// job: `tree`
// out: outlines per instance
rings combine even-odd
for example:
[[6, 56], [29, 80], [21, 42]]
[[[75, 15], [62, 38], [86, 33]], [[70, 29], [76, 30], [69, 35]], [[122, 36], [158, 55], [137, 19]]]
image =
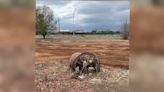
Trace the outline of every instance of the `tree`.
[[51, 32], [55, 30], [56, 28], [56, 23], [54, 19], [53, 11], [48, 7], [47, 6], [43, 6], [41, 7], [37, 7], [36, 12], [36, 34], [41, 34], [43, 36], [44, 40], [45, 38], [49, 31], [50, 32]]
[[42, 34], [42, 35], [45, 40], [45, 36], [47, 35], [47, 25], [44, 19], [44, 15], [42, 14], [38, 14], [37, 17], [36, 29], [37, 28], [36, 34]]

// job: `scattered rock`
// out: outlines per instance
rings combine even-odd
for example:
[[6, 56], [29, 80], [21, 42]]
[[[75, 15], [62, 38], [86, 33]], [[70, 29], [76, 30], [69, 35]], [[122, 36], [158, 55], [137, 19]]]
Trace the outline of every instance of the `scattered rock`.
[[[102, 71], [96, 74], [89, 75], [89, 78], [84, 79], [86, 80], [81, 81], [71, 78], [72, 74], [72, 72], [68, 70], [69, 68], [69, 63], [65, 62], [54, 62], [56, 63], [46, 64], [36, 64], [35, 67], [35, 92], [75, 92], [115, 92], [131, 92], [127, 89], [129, 89], [129, 76], [128, 78], [129, 73], [128, 70], [120, 68], [113, 67], [107, 66], [103, 66], [102, 64], [101, 70]], [[83, 79], [83, 76], [80, 77]]]

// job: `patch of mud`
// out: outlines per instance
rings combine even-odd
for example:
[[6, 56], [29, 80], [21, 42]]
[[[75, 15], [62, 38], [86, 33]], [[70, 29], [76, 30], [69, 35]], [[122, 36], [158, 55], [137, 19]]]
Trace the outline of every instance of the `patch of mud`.
[[55, 63], [44, 64], [46, 63], [39, 64], [35, 64], [35, 91], [38, 92], [130, 92], [129, 89], [129, 70], [126, 69], [113, 67], [101, 65], [101, 72], [95, 75], [93, 75], [82, 81], [77, 80], [72, 78], [71, 76], [72, 74], [70, 70], [69, 69], [69, 63], [67, 62], [53, 62]]

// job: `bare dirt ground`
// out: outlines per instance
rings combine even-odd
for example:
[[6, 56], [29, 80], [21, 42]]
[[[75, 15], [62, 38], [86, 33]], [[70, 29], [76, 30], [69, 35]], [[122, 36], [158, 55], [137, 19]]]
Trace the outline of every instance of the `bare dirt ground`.
[[129, 42], [127, 41], [123, 41], [119, 40], [121, 41], [73, 41], [43, 41], [37, 42], [36, 49], [36, 54], [35, 52], [36, 59], [36, 63], [42, 63], [46, 62], [47, 63], [51, 63], [57, 61], [69, 61], [69, 59], [73, 53], [80, 52], [86, 52], [84, 51], [96, 53], [100, 60], [102, 64], [107, 65], [117, 66], [121, 66], [128, 67], [129, 63]]
[[[114, 41], [61, 41], [55, 41], [43, 40], [41, 41], [37, 41], [35, 57], [36, 57], [35, 68], [35, 91], [38, 92], [130, 92], [129, 89], [129, 69], [128, 71], [129, 63], [129, 42], [120, 40]], [[81, 81], [71, 78], [71, 74], [72, 74], [69, 69], [69, 59], [73, 53], [78, 52], [84, 52], [86, 51], [93, 52], [97, 54], [97, 55], [100, 59], [101, 63], [101, 72], [88, 78], [83, 81]]]

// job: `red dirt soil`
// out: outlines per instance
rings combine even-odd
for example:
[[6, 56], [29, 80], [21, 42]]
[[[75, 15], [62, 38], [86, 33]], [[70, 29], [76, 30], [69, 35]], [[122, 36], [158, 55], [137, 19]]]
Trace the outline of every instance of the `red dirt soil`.
[[101, 62], [101, 64], [114, 66], [129, 67], [129, 41], [126, 41], [120, 40], [118, 41], [75, 41], [77, 42], [69, 41], [40, 41], [36, 42], [36, 51], [35, 55], [36, 61], [35, 63], [52, 63], [58, 61], [69, 61], [69, 59], [73, 53], [80, 52], [86, 52], [84, 51], [96, 53], [99, 58]]

